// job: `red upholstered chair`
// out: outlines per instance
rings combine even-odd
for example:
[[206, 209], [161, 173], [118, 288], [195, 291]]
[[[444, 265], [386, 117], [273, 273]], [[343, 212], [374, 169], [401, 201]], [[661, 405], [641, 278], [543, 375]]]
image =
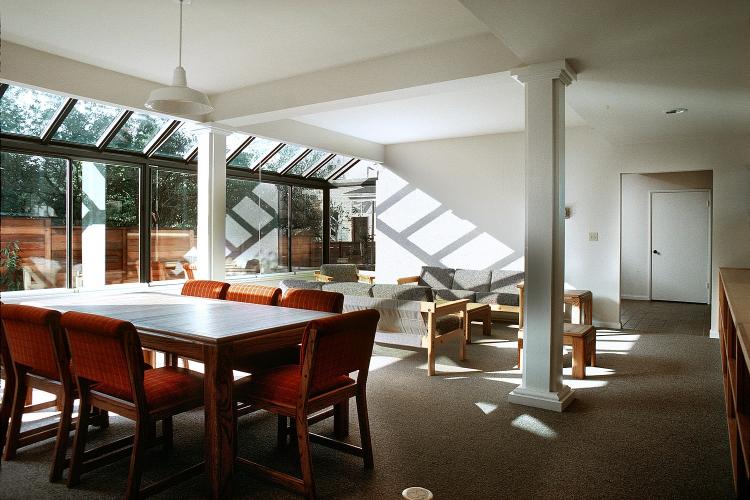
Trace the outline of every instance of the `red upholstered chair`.
[[289, 289], [281, 300], [281, 306], [285, 307], [335, 313], [342, 313], [344, 299], [344, 295], [340, 293], [323, 291], [311, 289]]
[[225, 299], [227, 290], [229, 287], [229, 283], [207, 280], [187, 280], [184, 284], [180, 295], [215, 299]]
[[194, 272], [194, 270], [190, 263], [186, 262], [182, 262], [181, 265], [185, 274], [187, 280], [191, 280], [195, 279]]
[[[77, 394], [70, 372], [70, 360], [60, 326], [60, 313], [54, 310], [14, 304], [1, 304], [0, 317], [2, 321], [1, 350], [7, 378], [0, 419], [0, 424], [6, 460], [14, 459], [19, 448], [56, 436], [56, 441], [50, 481], [59, 480], [65, 467], [65, 457], [68, 439], [72, 424], [73, 404]], [[25, 410], [33, 411], [54, 405], [54, 401], [47, 405], [25, 406], [27, 394], [33, 387], [55, 395], [61, 410], [59, 422], [21, 432], [22, 416]]]
[[[202, 463], [187, 469], [159, 483], [140, 489], [145, 447], [161, 441], [168, 450], [172, 445], [172, 416], [203, 405], [203, 380], [201, 375], [182, 368], [168, 367], [145, 370], [138, 334], [131, 323], [101, 316], [68, 311], [61, 317], [61, 324], [66, 333], [71, 352], [73, 372], [79, 389], [81, 407], [91, 405], [108, 410], [135, 421], [136, 429], [132, 447], [126, 498], [133, 498], [158, 492], [181, 479], [189, 478], [202, 468]], [[68, 484], [69, 488], [79, 483], [81, 474], [88, 465], [85, 460], [91, 452], [84, 453], [87, 437], [87, 417], [82, 415], [76, 432]], [[129, 441], [123, 440], [102, 447], [111, 451], [120, 449], [117, 456], [123, 456], [122, 451], [128, 452]], [[162, 439], [153, 438], [155, 422], [162, 420]]]
[[267, 286], [248, 284], [233, 284], [229, 286], [226, 295], [226, 300], [264, 305], [277, 306], [281, 296], [281, 289]]
[[[374, 310], [363, 310], [310, 322], [304, 333], [300, 360], [298, 364], [280, 366], [260, 372], [239, 381], [234, 387], [239, 399], [280, 415], [294, 418], [302, 475], [302, 479], [277, 471], [272, 471], [266, 467], [243, 458], [238, 458], [238, 463], [246, 465], [252, 472], [304, 494], [309, 498], [315, 498], [315, 492], [309, 443], [313, 441], [362, 457], [366, 469], [374, 468], [366, 400], [366, 384], [379, 313]], [[309, 433], [308, 424], [308, 415], [341, 402], [347, 402], [352, 397], [356, 398], [362, 447]], [[356, 380], [350, 378], [350, 373], [358, 372]]]

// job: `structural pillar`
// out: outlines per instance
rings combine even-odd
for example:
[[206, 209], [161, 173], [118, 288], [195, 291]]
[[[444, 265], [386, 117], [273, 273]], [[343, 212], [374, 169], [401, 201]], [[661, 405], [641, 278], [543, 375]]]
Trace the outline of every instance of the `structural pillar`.
[[574, 400], [573, 391], [562, 382], [562, 350], [564, 275], [564, 200], [565, 87], [577, 77], [565, 60], [548, 63], [532, 65], [512, 71], [511, 75], [525, 86], [526, 131], [525, 174], [525, 278], [523, 371], [522, 384], [509, 394], [509, 402], [561, 412]]
[[221, 281], [225, 280], [225, 248], [226, 186], [226, 137], [233, 132], [210, 124], [201, 124], [196, 130], [198, 137], [198, 183], [197, 260], [195, 273], [197, 278]]

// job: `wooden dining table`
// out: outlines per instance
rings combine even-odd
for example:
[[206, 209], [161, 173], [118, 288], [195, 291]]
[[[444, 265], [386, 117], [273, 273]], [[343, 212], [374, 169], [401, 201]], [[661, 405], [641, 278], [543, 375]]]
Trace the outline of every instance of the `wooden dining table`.
[[131, 322], [137, 329], [143, 347], [204, 362], [205, 439], [206, 467], [212, 498], [225, 498], [231, 495], [233, 470], [236, 457], [235, 406], [233, 399], [233, 360], [248, 355], [299, 344], [307, 323], [313, 320], [330, 316], [330, 313], [191, 297], [155, 292], [99, 293], [89, 292], [24, 300], [19, 303], [50, 308], [62, 311], [76, 311], [102, 315]]

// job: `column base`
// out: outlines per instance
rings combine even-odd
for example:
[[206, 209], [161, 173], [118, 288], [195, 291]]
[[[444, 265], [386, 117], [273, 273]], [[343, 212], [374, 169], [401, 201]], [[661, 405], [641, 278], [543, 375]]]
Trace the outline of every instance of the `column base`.
[[518, 386], [507, 396], [510, 403], [534, 407], [559, 412], [564, 411], [567, 406], [575, 399], [574, 392], [569, 386], [563, 385], [562, 389], [558, 392], [552, 392], [538, 391]]

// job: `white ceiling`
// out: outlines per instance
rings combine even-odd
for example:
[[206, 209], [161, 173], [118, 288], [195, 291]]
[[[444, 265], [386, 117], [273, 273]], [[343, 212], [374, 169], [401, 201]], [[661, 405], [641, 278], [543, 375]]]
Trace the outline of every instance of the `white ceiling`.
[[[189, 85], [206, 92], [215, 93], [361, 61], [488, 32], [488, 28], [455, 0], [381, 0], [373, 1], [327, 0], [302, 1], [286, 0], [192, 0], [192, 5], [184, 7], [183, 65], [187, 71]], [[170, 83], [173, 68], [177, 65], [178, 6], [174, 0], [2, 0], [2, 39], [93, 65], [164, 84]]]
[[[382, 144], [388, 144], [521, 131], [524, 129], [524, 87], [509, 76], [508, 72], [489, 79], [481, 78], [479, 83], [467, 78], [463, 85], [451, 85], [452, 90], [459, 86], [464, 88], [429, 95], [307, 115], [296, 118], [297, 121]], [[586, 125], [582, 119], [568, 106], [566, 110], [566, 126]]]

